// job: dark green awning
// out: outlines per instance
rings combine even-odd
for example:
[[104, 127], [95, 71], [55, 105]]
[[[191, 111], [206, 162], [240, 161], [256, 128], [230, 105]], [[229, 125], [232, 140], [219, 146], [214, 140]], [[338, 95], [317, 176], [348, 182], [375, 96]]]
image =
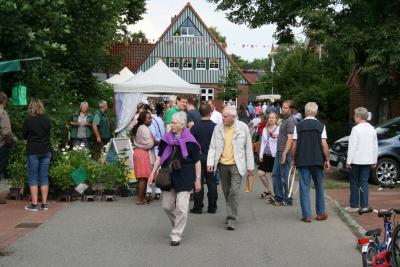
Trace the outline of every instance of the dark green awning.
[[4, 61], [0, 62], [0, 74], [2, 73], [18, 71], [21, 71], [21, 67], [20, 62], [19, 60], [13, 60], [9, 61]]

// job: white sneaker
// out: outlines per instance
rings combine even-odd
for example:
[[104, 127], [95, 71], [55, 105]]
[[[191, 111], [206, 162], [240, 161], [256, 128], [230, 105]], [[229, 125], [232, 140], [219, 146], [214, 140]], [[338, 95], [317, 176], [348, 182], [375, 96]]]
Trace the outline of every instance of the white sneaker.
[[359, 210], [359, 208], [345, 207], [347, 208], [344, 208], [345, 211], [350, 213], [353, 212], [358, 212]]

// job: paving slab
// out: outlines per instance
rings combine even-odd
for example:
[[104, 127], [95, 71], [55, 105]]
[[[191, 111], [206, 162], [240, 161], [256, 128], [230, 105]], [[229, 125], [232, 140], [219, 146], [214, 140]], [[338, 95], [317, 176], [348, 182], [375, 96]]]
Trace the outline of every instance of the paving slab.
[[34, 230], [18, 239], [15, 243], [7, 248], [8, 256], [0, 257], [0, 266], [188, 266], [314, 266], [344, 266], [348, 267], [361, 265], [361, 256], [356, 247], [355, 236], [336, 214], [327, 202], [328, 220], [322, 222], [314, 221], [309, 224], [300, 221], [301, 215], [297, 196], [294, 207], [275, 207], [267, 204], [257, 196], [260, 185], [256, 179], [256, 192], [245, 194], [242, 186], [240, 205], [240, 220], [235, 231], [227, 231], [224, 227], [225, 212], [223, 196], [220, 191], [217, 214], [189, 214], [188, 222], [181, 245], [177, 247], [171, 247], [169, 238], [170, 224], [158, 201], [144, 206], [136, 206], [132, 197], [119, 199], [113, 202], [74, 202], [68, 204], [45, 223]]

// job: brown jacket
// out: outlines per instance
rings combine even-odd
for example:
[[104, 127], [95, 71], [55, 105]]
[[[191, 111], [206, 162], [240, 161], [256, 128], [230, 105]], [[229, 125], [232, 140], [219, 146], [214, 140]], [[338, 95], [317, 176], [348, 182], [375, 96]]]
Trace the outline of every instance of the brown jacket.
[[14, 143], [16, 140], [16, 138], [12, 132], [9, 115], [3, 107], [0, 107], [0, 147], [1, 147], [7, 143]]

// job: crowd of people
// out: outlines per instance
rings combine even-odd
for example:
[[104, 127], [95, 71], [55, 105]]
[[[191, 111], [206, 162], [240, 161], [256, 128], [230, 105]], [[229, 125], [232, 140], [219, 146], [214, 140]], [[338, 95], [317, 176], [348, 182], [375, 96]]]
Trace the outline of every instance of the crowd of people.
[[[166, 104], [168, 109], [152, 103], [139, 103], [131, 125], [131, 136], [134, 147], [134, 170], [138, 183], [136, 201], [136, 205], [146, 205], [156, 199], [162, 199], [162, 206], [171, 222], [171, 245], [176, 246], [180, 244], [189, 213], [202, 214], [204, 206], [205, 185], [207, 185], [207, 213], [213, 214], [217, 213], [218, 184], [221, 184], [226, 206], [226, 230], [236, 230], [239, 216], [239, 197], [242, 180], [254, 174], [255, 162], [253, 142], [259, 142], [256, 158], [258, 162], [258, 176], [262, 185], [260, 197], [267, 203], [278, 207], [293, 206], [293, 200], [289, 192], [288, 175], [291, 168], [297, 168], [299, 177], [301, 221], [308, 223], [312, 222], [310, 198], [311, 178], [315, 186], [316, 198], [316, 220], [322, 221], [328, 218], [325, 207], [323, 182], [324, 174], [330, 167], [329, 150], [325, 125], [317, 119], [318, 105], [314, 102], [307, 103], [304, 108], [304, 120], [290, 100], [277, 103], [242, 104], [239, 109], [232, 105], [223, 106], [222, 113], [217, 111], [214, 101], [210, 100], [199, 105], [194, 98], [181, 95], [170, 97]], [[23, 124], [23, 136], [27, 141], [27, 149], [29, 184], [33, 202], [25, 208], [28, 210], [47, 210], [48, 172], [51, 154], [50, 135], [50, 122], [44, 111], [43, 103], [39, 100], [32, 100], [28, 108], [28, 117]], [[375, 166], [377, 159], [377, 142], [375, 129], [366, 121], [369, 112], [364, 108], [355, 109], [356, 125], [352, 130], [349, 143], [348, 167], [351, 171], [351, 194], [349, 211], [359, 210], [368, 211], [368, 179], [371, 168]], [[102, 147], [110, 141], [112, 134], [109, 120], [107, 114], [108, 107], [106, 101], [101, 101], [94, 115], [88, 113], [89, 107], [88, 102], [81, 102], [79, 111], [70, 118], [70, 137], [73, 146], [84, 145], [93, 148], [94, 158], [98, 159]], [[8, 98], [0, 92], [0, 172], [4, 170], [6, 158], [15, 139], [12, 133], [9, 118], [5, 110]], [[165, 168], [171, 166], [171, 189], [165, 192], [153, 185], [160, 167]], [[40, 206], [37, 197], [39, 183], [43, 202]], [[191, 196], [193, 196], [193, 207], [189, 209]]]

